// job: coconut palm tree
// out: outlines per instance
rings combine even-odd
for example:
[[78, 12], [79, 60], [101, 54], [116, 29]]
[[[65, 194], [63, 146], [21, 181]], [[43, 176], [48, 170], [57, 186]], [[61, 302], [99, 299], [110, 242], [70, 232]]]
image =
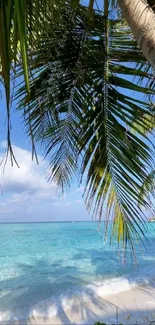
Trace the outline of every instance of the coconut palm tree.
[[[6, 91], [8, 123], [8, 153], [10, 152], [12, 161], [15, 159], [11, 145], [10, 130], [11, 85], [12, 79], [19, 81], [24, 75], [24, 80], [18, 82], [16, 89], [16, 98], [19, 102], [18, 108], [22, 112], [28, 133], [32, 140], [32, 148], [35, 155], [35, 145], [37, 141], [41, 142], [45, 151], [45, 155], [49, 160], [49, 167], [48, 171], [49, 179], [53, 181], [64, 190], [69, 187], [72, 178], [78, 168], [80, 179], [86, 179], [85, 198], [87, 207], [100, 219], [103, 214], [103, 206], [107, 207], [105, 217], [107, 228], [109, 221], [113, 221], [112, 236], [115, 232], [118, 242], [122, 241], [124, 249], [129, 242], [134, 250], [133, 242], [135, 238], [140, 239], [145, 232], [145, 217], [143, 211], [144, 206], [149, 209], [149, 203], [147, 199], [147, 189], [143, 189], [143, 196], [139, 194], [144, 183], [153, 167], [153, 152], [152, 145], [147, 133], [150, 120], [154, 119], [154, 114], [150, 99], [152, 100], [154, 84], [152, 77], [150, 65], [137, 46], [130, 28], [121, 16], [116, 14], [112, 17], [111, 12], [112, 6], [116, 5], [116, 1], [104, 2], [104, 12], [94, 8], [94, 1], [90, 1], [89, 6], [84, 6], [77, 0], [68, 1], [28, 0], [9, 0], [0, 2], [0, 41], [1, 75]], [[128, 2], [124, 0], [120, 6], [123, 10]], [[131, 27], [134, 33], [135, 27], [134, 22]], [[130, 13], [125, 10], [124, 17]]]

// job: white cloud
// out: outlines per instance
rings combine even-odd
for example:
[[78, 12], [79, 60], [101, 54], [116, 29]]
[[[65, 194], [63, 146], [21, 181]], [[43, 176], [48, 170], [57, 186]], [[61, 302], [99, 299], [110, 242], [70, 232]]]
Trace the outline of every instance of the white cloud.
[[[32, 161], [31, 152], [16, 146], [13, 146], [13, 151], [20, 168], [15, 165], [12, 167], [9, 158], [6, 164], [4, 172], [3, 171], [3, 165], [0, 165], [0, 191], [2, 190], [3, 195], [0, 195], [0, 221], [20, 221], [59, 220], [73, 218], [67, 213], [75, 208], [73, 203], [81, 205], [81, 200], [78, 200], [82, 193], [76, 193], [75, 191], [60, 197], [59, 194], [54, 185], [47, 182], [44, 172], [47, 166], [47, 160], [43, 161], [41, 156], [38, 156], [39, 161], [39, 165], [37, 165], [36, 161]], [[5, 148], [4, 143], [0, 143], [0, 163], [3, 157]], [[83, 188], [82, 185], [76, 192], [82, 192]]]
[[[4, 170], [4, 162], [0, 167], [0, 182], [1, 188], [3, 195], [0, 196], [0, 215], [6, 214], [6, 213], [10, 214], [18, 210], [21, 214], [25, 213], [29, 213], [35, 209], [39, 209], [42, 202], [49, 202], [51, 205], [55, 200], [55, 189], [54, 184], [49, 184], [46, 179], [44, 171], [45, 171], [47, 164], [48, 163], [39, 156], [38, 157], [40, 162], [38, 166], [35, 161], [32, 160], [31, 152], [23, 149], [13, 145], [13, 152], [20, 167], [19, 169], [15, 163], [12, 167], [9, 157]], [[3, 155], [2, 149], [4, 148], [3, 142], [0, 146], [0, 161], [2, 161]]]
[[[54, 190], [54, 187], [48, 183], [45, 178], [44, 171], [46, 167], [46, 161], [41, 161], [41, 156], [38, 157], [40, 161], [39, 165], [34, 161], [32, 161], [31, 152], [23, 149], [13, 145], [13, 152], [20, 167], [19, 169], [15, 163], [12, 167], [9, 157], [6, 164], [5, 170], [3, 164], [0, 168], [0, 182], [2, 191], [4, 194], [9, 192], [15, 194], [12, 200], [20, 200], [21, 196], [21, 193], [26, 193], [26, 195], [32, 195], [36, 194], [40, 198], [49, 196], [50, 191]], [[0, 154], [0, 161], [3, 157], [3, 154]], [[4, 147], [2, 143], [1, 148]]]

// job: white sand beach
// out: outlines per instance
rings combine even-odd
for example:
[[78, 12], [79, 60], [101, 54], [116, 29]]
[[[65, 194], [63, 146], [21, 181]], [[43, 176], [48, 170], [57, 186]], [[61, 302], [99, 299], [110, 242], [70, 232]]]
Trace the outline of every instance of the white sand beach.
[[111, 295], [88, 295], [83, 298], [76, 296], [72, 297], [69, 303], [70, 307], [65, 309], [59, 313], [55, 316], [49, 318], [48, 314], [41, 317], [34, 314], [28, 319], [24, 321], [16, 321], [10, 324], [31, 324], [35, 325], [42, 324], [48, 325], [65, 324], [94, 324], [96, 321], [105, 322], [108, 324], [117, 324], [121, 323], [126, 324], [148, 324], [155, 319], [155, 286], [154, 285], [150, 286], [140, 286], [130, 290]]

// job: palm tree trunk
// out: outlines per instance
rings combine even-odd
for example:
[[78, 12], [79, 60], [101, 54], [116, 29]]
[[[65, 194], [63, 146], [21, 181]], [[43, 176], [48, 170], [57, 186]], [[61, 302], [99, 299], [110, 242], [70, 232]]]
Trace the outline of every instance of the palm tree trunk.
[[155, 14], [152, 9], [148, 4], [146, 0], [119, 0], [119, 5], [122, 11], [124, 17], [128, 23], [133, 33], [136, 40], [144, 55], [148, 61], [152, 66], [155, 70]]

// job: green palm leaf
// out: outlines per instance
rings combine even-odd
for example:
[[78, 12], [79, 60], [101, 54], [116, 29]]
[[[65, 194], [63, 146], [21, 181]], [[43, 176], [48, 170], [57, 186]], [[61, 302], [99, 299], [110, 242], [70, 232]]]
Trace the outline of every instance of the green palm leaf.
[[[141, 238], [145, 230], [144, 216], [141, 208], [137, 204], [141, 187], [147, 175], [147, 167], [152, 168], [152, 160], [149, 147], [146, 140], [148, 135], [142, 133], [140, 127], [147, 130], [148, 126], [143, 115], [151, 116], [149, 103], [145, 100], [137, 99], [131, 92], [152, 95], [152, 90], [132, 81], [131, 76], [138, 78], [143, 78], [148, 82], [149, 76], [145, 71], [139, 69], [138, 64], [143, 63], [147, 69], [147, 63], [137, 48], [129, 29], [124, 22], [112, 19], [107, 22], [99, 12], [94, 12], [93, 17], [88, 25], [88, 20], [86, 8], [81, 6], [74, 10], [67, 6], [62, 16], [61, 25], [52, 27], [49, 31], [50, 35], [46, 39], [47, 45], [42, 47], [39, 52], [33, 53], [34, 76], [30, 86], [30, 100], [28, 106], [24, 85], [18, 92], [21, 110], [25, 104], [24, 116], [28, 126], [30, 121], [35, 141], [42, 140], [46, 157], [50, 159], [50, 163], [48, 171], [50, 179], [54, 180], [63, 189], [69, 186], [72, 177], [77, 169], [77, 165], [81, 163], [80, 176], [87, 175], [85, 195], [86, 203], [89, 210], [93, 209], [94, 215], [100, 218], [103, 214], [103, 205], [107, 208], [106, 217], [107, 222], [113, 220], [114, 224], [113, 232], [119, 241], [122, 241], [125, 249], [129, 241], [133, 249], [133, 238]], [[144, 190], [144, 198], [140, 199], [142, 206], [148, 206]], [[132, 126], [137, 131], [134, 135], [130, 130]], [[108, 41], [106, 37], [108, 27]], [[65, 30], [64, 36], [61, 30]]]
[[[10, 149], [11, 159], [15, 159], [11, 145], [10, 132], [10, 117], [12, 81], [14, 80], [17, 72], [17, 66], [20, 64], [21, 71], [20, 72], [24, 77], [24, 87], [26, 88], [27, 100], [29, 100], [30, 92], [30, 84], [32, 76], [31, 74], [32, 70], [33, 51], [38, 50], [41, 46], [40, 40], [42, 42], [48, 32], [48, 28], [47, 28], [49, 21], [52, 23], [58, 19], [66, 3], [61, 0], [56, 1], [40, 0], [8, 0], [0, 2], [0, 72], [2, 79], [4, 82], [6, 96], [8, 124], [7, 131], [8, 146], [7, 155], [8, 155]], [[78, 1], [71, 0], [71, 4], [73, 7], [78, 4]], [[30, 130], [31, 126], [29, 126]]]

